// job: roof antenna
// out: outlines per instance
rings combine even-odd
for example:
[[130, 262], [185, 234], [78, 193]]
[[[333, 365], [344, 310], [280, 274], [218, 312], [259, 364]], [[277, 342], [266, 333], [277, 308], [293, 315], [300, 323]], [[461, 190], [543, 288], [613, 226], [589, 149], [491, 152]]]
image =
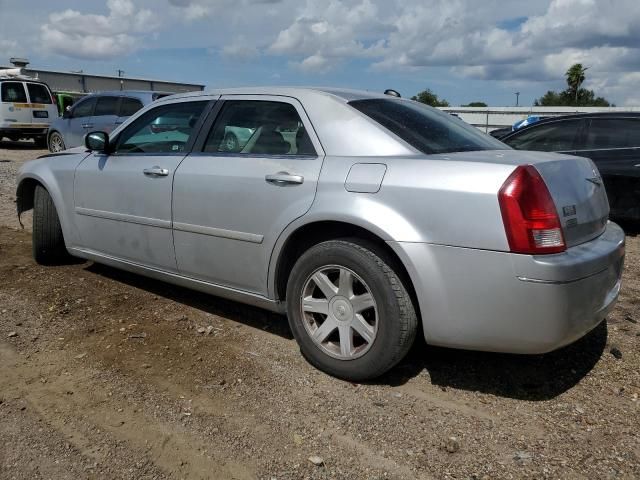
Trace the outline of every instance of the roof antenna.
[[391, 89], [386, 89], [384, 92], [385, 95], [393, 96], [394, 97], [401, 98], [401, 97], [400, 93], [395, 90]]

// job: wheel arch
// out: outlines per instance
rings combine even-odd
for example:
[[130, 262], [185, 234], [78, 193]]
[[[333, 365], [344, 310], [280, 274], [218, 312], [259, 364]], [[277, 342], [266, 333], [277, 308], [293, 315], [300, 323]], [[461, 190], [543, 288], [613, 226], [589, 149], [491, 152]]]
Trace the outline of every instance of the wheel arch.
[[287, 284], [290, 273], [297, 259], [307, 250], [313, 246], [324, 241], [340, 238], [354, 238], [359, 239], [374, 246], [379, 253], [385, 256], [387, 260], [395, 267], [397, 275], [402, 279], [412, 299], [418, 318], [421, 318], [419, 304], [416, 294], [413, 281], [408, 268], [396, 252], [379, 233], [375, 233], [371, 229], [350, 222], [333, 220], [317, 220], [299, 226], [289, 233], [283, 241], [279, 242], [280, 246], [274, 261], [273, 276], [273, 293], [276, 300], [281, 301], [285, 300]]
[[56, 188], [51, 186], [51, 182], [47, 182], [37, 175], [27, 175], [20, 178], [16, 191], [16, 207], [19, 222], [23, 227], [21, 215], [25, 212], [34, 208], [34, 197], [36, 186], [42, 186], [48, 192], [51, 197], [57, 212], [63, 233], [66, 239], [69, 227], [65, 211], [61, 208], [62, 202], [61, 192]]

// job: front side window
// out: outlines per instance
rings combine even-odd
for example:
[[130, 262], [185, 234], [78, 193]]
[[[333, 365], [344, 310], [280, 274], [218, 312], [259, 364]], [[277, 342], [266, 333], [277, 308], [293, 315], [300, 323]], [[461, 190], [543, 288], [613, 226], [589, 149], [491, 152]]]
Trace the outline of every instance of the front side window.
[[31, 103], [52, 104], [53, 102], [51, 95], [47, 87], [41, 84], [31, 83], [27, 83], [27, 87]]
[[585, 144], [581, 149], [589, 150], [594, 149], [623, 148], [627, 148], [640, 147], [640, 118], [597, 118], [591, 120]]
[[91, 116], [93, 115], [94, 107], [96, 103], [96, 97], [89, 97], [88, 99], [82, 100], [74, 106], [72, 113], [73, 118], [78, 118]]
[[507, 145], [519, 150], [529, 150], [551, 152], [568, 151], [574, 149], [583, 121], [581, 120], [565, 120], [535, 126], [522, 132], [510, 138], [504, 140]]
[[20, 82], [2, 82], [0, 89], [0, 94], [2, 102], [26, 103], [27, 101], [26, 93], [23, 84]]
[[204, 147], [204, 152], [215, 153], [240, 153], [256, 155], [317, 155], [308, 134], [294, 106], [288, 103], [269, 101], [237, 100], [225, 101], [223, 108], [209, 134]]
[[94, 116], [106, 116], [117, 115], [118, 110], [119, 98], [110, 96], [98, 97], [95, 108]]
[[435, 154], [470, 151], [506, 149], [505, 145], [492, 137], [483, 133], [474, 127], [453, 116], [415, 101], [388, 99], [366, 99], [349, 102], [349, 105], [369, 117], [419, 151], [426, 154]]
[[123, 97], [121, 102], [119, 116], [123, 117], [127, 117], [131, 116], [139, 110], [143, 108], [143, 105], [141, 101], [135, 98]]
[[117, 141], [115, 153], [125, 154], [130, 153], [177, 153], [184, 152], [187, 145], [195, 133], [194, 128], [207, 104], [206, 100], [196, 102], [185, 102], [159, 106], [148, 111], [136, 120], [122, 132]]

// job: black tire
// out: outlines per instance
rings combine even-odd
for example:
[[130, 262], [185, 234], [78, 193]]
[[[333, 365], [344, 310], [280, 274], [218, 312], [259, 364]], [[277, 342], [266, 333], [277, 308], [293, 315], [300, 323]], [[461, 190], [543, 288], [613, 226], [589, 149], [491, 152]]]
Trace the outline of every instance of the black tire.
[[[319, 243], [308, 250], [296, 261], [289, 278], [287, 288], [287, 310], [290, 326], [304, 356], [312, 365], [333, 376], [350, 381], [362, 381], [378, 377], [390, 369], [403, 359], [413, 344], [417, 330], [417, 318], [411, 297], [397, 272], [392, 260], [373, 244], [357, 239], [339, 239]], [[302, 309], [302, 295], [307, 281], [313, 273], [326, 266], [338, 266], [347, 268], [359, 276], [368, 286], [377, 306], [378, 324], [378, 331], [369, 349], [361, 356], [349, 360], [335, 358], [325, 352], [313, 341], [304, 324]]]
[[33, 223], [32, 243], [33, 255], [36, 262], [43, 265], [53, 265], [62, 263], [69, 259], [69, 255], [66, 249], [62, 231], [57, 212], [54, 204], [47, 190], [40, 185], [36, 185], [34, 196]]
[[41, 148], [46, 148], [48, 147], [47, 142], [47, 137], [45, 136], [37, 136], [39, 137], [34, 137], [34, 143], [36, 147]]

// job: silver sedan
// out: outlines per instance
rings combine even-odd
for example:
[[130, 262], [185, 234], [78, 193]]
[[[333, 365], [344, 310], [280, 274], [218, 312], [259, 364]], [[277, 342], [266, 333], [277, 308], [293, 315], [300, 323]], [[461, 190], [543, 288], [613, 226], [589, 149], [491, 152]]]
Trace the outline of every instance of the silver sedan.
[[[304, 356], [316, 367], [343, 379], [362, 380], [381, 375], [404, 357], [420, 330], [429, 344], [460, 348], [519, 353], [546, 353], [576, 340], [598, 325], [612, 308], [619, 293], [624, 254], [624, 233], [608, 219], [607, 197], [597, 169], [589, 159], [552, 154], [515, 151], [447, 114], [408, 100], [361, 91], [295, 88], [250, 88], [198, 92], [165, 98], [139, 111], [111, 134], [96, 131], [85, 136], [86, 147], [27, 162], [18, 176], [18, 214], [34, 208], [33, 251], [37, 263], [56, 264], [73, 255], [286, 314]], [[229, 132], [245, 132], [241, 141], [229, 141]]]

